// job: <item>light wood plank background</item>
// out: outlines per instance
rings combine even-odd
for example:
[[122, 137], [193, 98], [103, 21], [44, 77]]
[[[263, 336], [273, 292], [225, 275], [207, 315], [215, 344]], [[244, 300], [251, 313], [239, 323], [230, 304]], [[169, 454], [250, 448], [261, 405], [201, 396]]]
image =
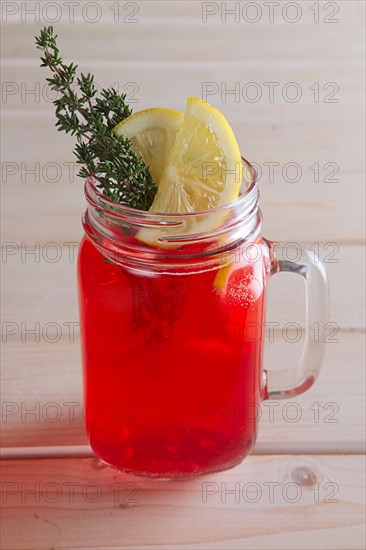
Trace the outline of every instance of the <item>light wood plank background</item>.
[[[226, 23], [221, 23], [221, 2], [211, 3], [219, 12], [202, 22], [203, 1], [99, 2], [101, 17], [96, 23], [88, 22], [83, 10], [88, 2], [80, 2], [71, 24], [65, 4], [58, 1], [60, 19], [55, 25], [65, 60], [76, 61], [84, 72], [92, 71], [99, 86], [115, 85], [130, 95], [135, 110], [159, 105], [182, 110], [187, 96], [202, 96], [209, 82], [218, 91], [206, 98], [225, 113], [235, 132], [243, 154], [261, 168], [260, 189], [266, 237], [311, 246], [326, 263], [330, 278], [331, 322], [339, 329], [327, 347], [323, 370], [314, 388], [294, 400], [302, 413], [298, 423], [290, 422], [286, 402], [277, 403], [271, 418], [269, 404], [263, 403], [259, 437], [254, 454], [238, 468], [201, 481], [167, 484], [137, 480], [101, 467], [95, 459], [82, 458], [4, 460], [2, 481], [10, 483], [98, 482], [103, 490], [100, 502], [90, 505], [78, 495], [74, 502], [38, 502], [5, 493], [12, 486], [2, 484], [5, 527], [2, 542], [3, 549], [128, 548], [294, 548], [364, 548], [362, 473], [365, 425], [364, 395], [365, 391], [365, 280], [364, 31], [364, 1], [302, 2], [299, 22], [289, 24], [283, 15], [284, 1], [276, 9], [274, 23], [269, 22], [268, 10], [262, 2], [255, 2], [263, 14], [257, 23], [248, 23], [242, 14], [238, 23], [228, 14]], [[86, 442], [83, 422], [74, 256], [82, 233], [80, 219], [84, 206], [82, 183], [75, 175], [71, 138], [55, 132], [52, 98], [45, 87], [46, 70], [40, 68], [33, 37], [56, 13], [52, 7], [44, 13], [46, 2], [39, 2], [39, 19], [32, 12], [35, 2], [11, 2], [2, 4], [2, 109], [1, 118], [2, 152], [1, 194], [2, 266], [2, 417], [1, 446], [8, 452], [28, 453], [26, 448], [64, 449], [72, 458]], [[277, 496], [274, 503], [221, 502], [221, 495], [202, 503], [202, 483], [280, 482], [281, 486], [303, 465], [315, 474], [320, 483], [338, 482], [340, 489], [339, 503], [315, 503], [313, 491], [305, 487], [303, 499], [291, 505]], [[280, 329], [288, 322], [304, 323], [303, 289], [299, 281], [283, 275], [270, 281], [267, 321], [280, 322]], [[266, 368], [277, 368], [297, 359], [303, 342], [288, 344], [279, 329], [272, 344], [266, 339]], [[138, 504], [113, 503], [110, 485], [117, 481], [136, 483], [140, 493]], [[297, 103], [285, 99], [286, 83], [295, 82], [302, 95]], [[246, 83], [254, 83], [263, 95], [256, 103], [245, 99]], [[29, 330], [39, 323], [40, 339], [22, 335], [22, 325]], [[47, 418], [55, 402], [61, 409], [61, 417], [54, 423]], [[220, 90], [232, 90], [238, 82], [240, 97], [222, 96]], [[269, 99], [267, 82], [277, 82], [273, 103]], [[74, 419], [68, 416], [67, 402], [77, 403]], [[137, 5], [136, 23], [123, 22]], [[111, 7], [119, 4], [120, 18], [116, 24]], [[34, 406], [39, 416], [23, 416]], [[290, 164], [300, 168], [297, 182]], [[272, 179], [268, 164], [277, 162]], [[319, 9], [319, 23], [314, 22], [314, 9]], [[319, 88], [319, 100], [315, 102], [315, 87]], [[241, 13], [248, 2], [239, 2]], [[95, 17], [92, 7], [86, 17]]]
[[[3, 501], [7, 502], [2, 514], [5, 526], [2, 532], [3, 549], [34, 549], [64, 548], [81, 549], [160, 548], [164, 545], [170, 548], [195, 548], [256, 549], [281, 548], [285, 549], [334, 548], [339, 549], [350, 548], [361, 549], [364, 517], [364, 462], [361, 456], [310, 455], [305, 457], [274, 456], [250, 457], [240, 466], [227, 472], [189, 481], [163, 482], [126, 476], [101, 464], [95, 459], [62, 459], [3, 461]], [[273, 487], [273, 498], [270, 494], [269, 485]]]

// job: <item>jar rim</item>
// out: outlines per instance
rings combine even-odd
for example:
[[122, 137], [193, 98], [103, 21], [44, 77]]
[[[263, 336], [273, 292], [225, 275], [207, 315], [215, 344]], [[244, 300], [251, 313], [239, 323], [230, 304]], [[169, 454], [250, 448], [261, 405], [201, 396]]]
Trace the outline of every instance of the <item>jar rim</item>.
[[123, 204], [117, 203], [105, 196], [103, 194], [94, 183], [92, 178], [88, 178], [85, 183], [84, 191], [87, 200], [92, 206], [109, 210], [113, 210], [114, 215], [126, 217], [130, 216], [142, 218], [148, 216], [150, 220], [158, 219], [161, 220], [169, 220], [174, 218], [176, 224], [178, 218], [205, 216], [216, 213], [224, 212], [228, 210], [240, 208], [244, 204], [251, 200], [253, 195], [258, 192], [257, 187], [257, 172], [253, 165], [245, 158], [241, 157], [243, 165], [246, 167], [250, 175], [248, 179], [243, 176], [243, 182], [248, 185], [244, 192], [240, 193], [237, 199], [229, 203], [209, 209], [191, 212], [175, 213], [170, 213], [154, 211], [146, 211], [127, 206]]
[[256, 183], [256, 170], [246, 159], [242, 159], [245, 168], [242, 183], [243, 191], [237, 199], [228, 204], [207, 210], [184, 213], [161, 213], [140, 210], [116, 203], [104, 196], [91, 179], [87, 180], [85, 186], [85, 194], [88, 206], [83, 218], [83, 226], [87, 236], [101, 253], [114, 263], [122, 265], [129, 269], [140, 269], [171, 273], [186, 272], [187, 269], [200, 270], [210, 269], [225, 259], [243, 242], [256, 240], [260, 234], [262, 221], [261, 213], [258, 205], [259, 193]]

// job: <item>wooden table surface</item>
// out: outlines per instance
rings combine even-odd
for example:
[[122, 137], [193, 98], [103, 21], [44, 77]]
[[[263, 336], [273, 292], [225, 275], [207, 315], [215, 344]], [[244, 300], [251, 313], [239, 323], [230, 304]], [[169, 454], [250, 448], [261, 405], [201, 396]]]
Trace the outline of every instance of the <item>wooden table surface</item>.
[[[2, 2], [2, 24], [2, 371], [2, 521], [1, 548], [5, 550], [154, 548], [301, 549], [360, 549], [365, 547], [364, 510], [365, 278], [364, 227], [364, 1], [278, 3], [173, 1], [105, 2], [58, 2]], [[289, 402], [264, 403], [258, 441], [254, 453], [235, 469], [198, 480], [170, 483], [134, 478], [103, 466], [88, 449], [84, 430], [74, 256], [82, 233], [80, 218], [84, 205], [82, 183], [75, 175], [71, 138], [55, 132], [52, 96], [44, 84], [47, 71], [40, 69], [33, 38], [42, 25], [55, 24], [64, 58], [95, 74], [99, 86], [116, 85], [127, 93], [135, 110], [158, 105], [182, 110], [187, 96], [204, 97], [224, 112], [236, 133], [242, 153], [261, 167], [260, 186], [265, 234], [268, 238], [309, 245], [324, 260], [329, 271], [331, 308], [325, 360], [319, 380], [307, 393]], [[274, 341], [266, 337], [265, 368], [283, 367], [299, 358], [302, 343], [286, 343], [283, 330], [288, 322], [304, 323], [303, 290], [299, 282], [283, 276], [270, 281], [267, 321], [277, 322]]]

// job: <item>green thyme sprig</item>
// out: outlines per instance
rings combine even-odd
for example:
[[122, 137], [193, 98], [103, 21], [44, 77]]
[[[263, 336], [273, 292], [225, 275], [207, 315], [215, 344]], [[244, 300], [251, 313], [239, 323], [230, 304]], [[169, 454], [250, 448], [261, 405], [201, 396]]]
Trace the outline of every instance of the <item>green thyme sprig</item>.
[[72, 63], [68, 65], [64, 64], [60, 55], [52, 26], [44, 28], [36, 39], [37, 48], [43, 51], [44, 55], [41, 59], [41, 67], [48, 67], [54, 75], [46, 79], [52, 90], [58, 92], [59, 97], [53, 102], [56, 108], [57, 129], [75, 136], [77, 141], [74, 151], [78, 164], [83, 165], [78, 174], [82, 178], [93, 177], [105, 196], [116, 202], [144, 210], [148, 210], [157, 191], [149, 170], [140, 157], [133, 152], [129, 140], [115, 134], [113, 130], [116, 124], [130, 115], [132, 111], [125, 101], [127, 95], [118, 93], [114, 88], [103, 89], [98, 97], [93, 75], [89, 74], [76, 74], [77, 66]]

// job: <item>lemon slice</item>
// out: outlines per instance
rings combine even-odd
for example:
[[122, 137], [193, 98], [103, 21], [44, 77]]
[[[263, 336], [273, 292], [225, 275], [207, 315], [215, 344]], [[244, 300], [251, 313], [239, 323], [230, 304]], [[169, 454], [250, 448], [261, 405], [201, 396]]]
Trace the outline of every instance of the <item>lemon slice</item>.
[[[222, 114], [200, 98], [188, 98], [184, 114], [172, 110], [160, 108], [148, 109], [133, 114], [115, 127], [116, 133], [130, 139], [133, 149], [149, 167], [154, 182], [159, 189], [150, 208], [150, 212], [169, 214], [181, 214], [208, 211], [213, 208], [228, 204], [238, 197], [242, 179], [242, 165], [240, 151], [232, 129]], [[170, 244], [165, 238], [207, 231], [220, 227], [224, 221], [226, 215], [217, 213], [213, 215], [199, 215], [184, 219], [171, 217], [170, 221], [176, 226], [154, 228], [150, 227], [141, 228], [137, 234], [137, 239], [154, 246], [175, 246], [174, 239]]]
[[200, 212], [230, 203], [238, 197], [242, 178], [242, 165], [240, 151], [232, 129], [224, 117], [218, 110], [199, 98], [188, 98], [182, 123], [167, 159], [165, 168], [158, 183], [158, 191], [150, 210], [155, 212], [174, 213]]
[[152, 178], [155, 184], [158, 185], [165, 167], [166, 167], [169, 153], [174, 143], [183, 118], [182, 114], [173, 110], [161, 108], [152, 108], [137, 112], [121, 122], [114, 129], [117, 134], [128, 138], [131, 142], [133, 151], [140, 156], [149, 167]]

